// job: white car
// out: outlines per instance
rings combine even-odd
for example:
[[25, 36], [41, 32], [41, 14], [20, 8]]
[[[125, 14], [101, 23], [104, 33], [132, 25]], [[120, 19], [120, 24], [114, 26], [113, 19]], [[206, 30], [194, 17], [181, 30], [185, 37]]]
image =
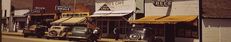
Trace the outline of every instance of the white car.
[[45, 35], [47, 39], [54, 38], [65, 39], [67, 35], [67, 34], [70, 30], [70, 28], [66, 26], [50, 26], [52, 27], [47, 30], [49, 31], [44, 33], [47, 35]]

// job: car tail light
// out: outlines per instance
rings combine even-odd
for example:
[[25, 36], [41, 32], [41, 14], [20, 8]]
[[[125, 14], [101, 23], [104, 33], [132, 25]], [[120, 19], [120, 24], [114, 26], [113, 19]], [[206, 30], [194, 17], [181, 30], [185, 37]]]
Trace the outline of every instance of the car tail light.
[[49, 32], [45, 32], [46, 36], [48, 33]]
[[70, 35], [73, 33], [69, 32], [66, 34]]

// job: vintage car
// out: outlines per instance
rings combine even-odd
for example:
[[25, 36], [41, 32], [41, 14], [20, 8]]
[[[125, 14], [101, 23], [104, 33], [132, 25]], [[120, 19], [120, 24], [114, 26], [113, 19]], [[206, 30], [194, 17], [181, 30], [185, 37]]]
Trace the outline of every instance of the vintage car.
[[24, 37], [33, 36], [39, 37], [40, 38], [44, 36], [45, 34], [45, 30], [46, 32], [48, 28], [46, 26], [38, 25], [33, 25], [28, 28], [23, 29], [23, 31]]
[[154, 33], [154, 28], [152, 28], [144, 27], [146, 28], [142, 27], [136, 27], [131, 29], [131, 34], [129, 35], [129, 39], [132, 40], [147, 40], [147, 42], [163, 42], [163, 37], [159, 36], [156, 36]]
[[67, 34], [70, 30], [70, 28], [66, 26], [52, 26], [47, 30], [49, 31], [44, 33], [47, 34], [44, 36], [48, 39], [53, 38], [63, 39], [66, 39]]
[[85, 40], [87, 37], [87, 33], [86, 35], [87, 31], [87, 27], [81, 26], [75, 26], [71, 28], [73, 29], [69, 32], [68, 33], [67, 38], [70, 40]]
[[131, 34], [129, 35], [129, 39], [134, 40], [140, 40], [144, 38], [144, 34], [146, 29], [144, 28], [132, 28], [131, 30]]

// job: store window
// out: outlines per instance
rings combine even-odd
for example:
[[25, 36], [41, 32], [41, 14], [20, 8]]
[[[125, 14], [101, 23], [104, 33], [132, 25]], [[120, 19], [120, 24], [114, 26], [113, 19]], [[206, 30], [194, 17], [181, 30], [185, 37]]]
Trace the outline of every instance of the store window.
[[131, 29], [131, 24], [127, 23], [129, 22], [124, 21], [120, 21], [119, 25], [120, 23], [119, 27], [120, 25], [121, 33], [122, 34], [128, 34]]
[[88, 15], [87, 14], [83, 14], [80, 16], [84, 17]]
[[178, 25], [176, 29], [176, 36], [178, 37], [191, 38], [198, 38], [198, 28], [197, 30], [196, 26], [191, 26], [193, 25], [189, 26], [191, 25]]
[[63, 16], [64, 18], [69, 16], [66, 15], [68, 14], [64, 14]]
[[78, 14], [72, 14], [74, 18], [75, 17], [80, 17], [80, 15]]
[[107, 27], [107, 21], [97, 21], [97, 25], [100, 29], [101, 28], [103, 33], [107, 33], [108, 28]]

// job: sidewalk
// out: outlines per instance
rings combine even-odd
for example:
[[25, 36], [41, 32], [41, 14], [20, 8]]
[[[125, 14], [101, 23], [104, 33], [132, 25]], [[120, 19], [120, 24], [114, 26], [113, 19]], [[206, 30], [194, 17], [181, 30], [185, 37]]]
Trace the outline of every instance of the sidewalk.
[[2, 35], [6, 35], [15, 36], [22, 36], [24, 35], [20, 32], [2, 32]]
[[[102, 38], [98, 41], [101, 42], [143, 42], [145, 41], [137, 40], [119, 40], [117, 41], [113, 39], [106, 38]], [[2, 32], [2, 35], [6, 35], [15, 36], [22, 36], [23, 38], [23, 34], [20, 32]]]

